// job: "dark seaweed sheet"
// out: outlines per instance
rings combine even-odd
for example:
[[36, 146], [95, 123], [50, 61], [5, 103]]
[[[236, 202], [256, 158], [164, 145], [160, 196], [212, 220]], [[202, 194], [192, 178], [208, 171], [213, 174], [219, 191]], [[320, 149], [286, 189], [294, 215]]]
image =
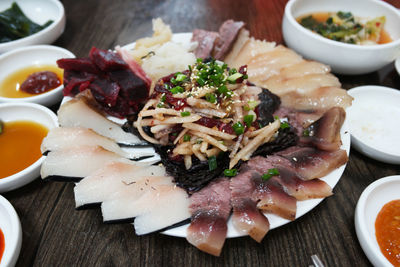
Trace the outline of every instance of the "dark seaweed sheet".
[[45, 28], [50, 25], [54, 21], [50, 20], [42, 25], [37, 24], [32, 21], [24, 14], [20, 8], [17, 3], [13, 2], [10, 8], [0, 13], [0, 43], [7, 42], [19, 39], [33, 34]]

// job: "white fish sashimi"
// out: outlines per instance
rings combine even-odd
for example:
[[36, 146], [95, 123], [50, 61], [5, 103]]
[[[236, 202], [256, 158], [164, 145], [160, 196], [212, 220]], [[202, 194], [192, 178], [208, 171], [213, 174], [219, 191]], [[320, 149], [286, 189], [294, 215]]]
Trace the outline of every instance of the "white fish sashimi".
[[152, 156], [156, 153], [148, 149], [144, 150], [138, 149], [139, 150], [134, 149], [128, 152], [124, 150], [113, 140], [109, 138], [100, 135], [93, 131], [93, 130], [81, 127], [58, 127], [50, 130], [48, 134], [42, 142], [41, 147], [41, 152], [43, 153], [51, 151], [55, 151], [63, 149], [69, 149], [76, 148], [82, 146], [100, 146], [107, 150], [115, 153], [123, 157], [131, 159], [136, 159], [141, 158], [147, 156]]
[[60, 150], [52, 152], [49, 152], [41, 167], [41, 175], [42, 179], [47, 179], [49, 178], [57, 180], [62, 179], [62, 180], [73, 181], [78, 180], [89, 175], [102, 167], [106, 164], [113, 161], [128, 162], [128, 163], [132, 161], [121, 157], [117, 154], [106, 150], [101, 147], [89, 147], [83, 146], [79, 148]]
[[[300, 77], [311, 74], [322, 74], [329, 73], [330, 71], [330, 67], [324, 64], [315, 61], [303, 60], [298, 63], [282, 68], [278, 76], [280, 80], [290, 79]], [[276, 78], [274, 75], [272, 78]]]
[[131, 194], [123, 196], [119, 196], [111, 200], [107, 200], [102, 203], [101, 208], [103, 216], [103, 221], [114, 221], [125, 220], [130, 219], [149, 212], [159, 206], [167, 207], [168, 199], [175, 194], [181, 194], [181, 196], [185, 196], [180, 201], [185, 201], [188, 196], [186, 192], [182, 189], [173, 184], [170, 185], [154, 185], [147, 189], [147, 191], [143, 190], [140, 190], [146, 192], [138, 198], [136, 194]]
[[108, 199], [114, 198], [124, 194], [133, 194], [135, 190], [142, 192], [139, 188], [145, 188], [154, 184], [172, 184], [171, 178], [165, 178], [165, 168], [160, 166], [138, 166], [132, 163], [116, 162], [112, 162], [83, 179], [74, 187], [74, 191], [76, 206], [78, 208], [83, 206], [102, 202]]
[[136, 136], [134, 134], [125, 132], [121, 127], [121, 126], [109, 120], [100, 113], [86, 103], [83, 97], [80, 98], [75, 98], [66, 102], [62, 105], [58, 111], [58, 119], [61, 126], [66, 127], [82, 127], [91, 129], [101, 135], [109, 138], [120, 144], [129, 145], [142, 145], [146, 143], [141, 140]]

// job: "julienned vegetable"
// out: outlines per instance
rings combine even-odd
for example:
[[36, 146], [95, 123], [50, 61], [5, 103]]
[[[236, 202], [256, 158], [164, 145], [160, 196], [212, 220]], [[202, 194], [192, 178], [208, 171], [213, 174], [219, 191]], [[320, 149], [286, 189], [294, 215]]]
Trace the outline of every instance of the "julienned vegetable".
[[351, 12], [346, 12], [340, 11], [336, 13], [316, 13], [298, 18], [299, 23], [306, 28], [311, 30], [329, 39], [346, 43], [363, 45], [368, 44], [374, 44], [383, 43], [380, 41], [386, 19], [385, 16], [377, 17], [371, 20], [365, 21], [367, 20], [355, 17]]
[[42, 26], [33, 22], [23, 13], [21, 9], [17, 3], [13, 2], [10, 8], [0, 13], [0, 43], [7, 42], [19, 39], [33, 34], [40, 31], [50, 25], [54, 21], [50, 20], [43, 24]]
[[262, 175], [262, 179], [264, 180], [268, 180], [274, 176], [276, 176], [280, 174], [277, 168], [270, 168], [272, 169], [268, 169], [268, 171]]

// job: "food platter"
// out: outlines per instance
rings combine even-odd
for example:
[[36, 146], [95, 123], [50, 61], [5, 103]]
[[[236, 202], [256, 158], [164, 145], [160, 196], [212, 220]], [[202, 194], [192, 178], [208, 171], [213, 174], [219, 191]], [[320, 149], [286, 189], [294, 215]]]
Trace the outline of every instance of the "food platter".
[[[296, 218], [298, 218], [305, 214], [318, 205], [324, 198], [319, 199], [314, 199], [302, 201], [298, 201], [297, 209]], [[332, 172], [321, 179], [334, 189], [335, 184], [336, 185], [344, 171], [346, 165], [342, 165], [342, 166]], [[349, 154], [350, 146], [350, 135], [348, 129], [347, 122], [345, 121], [341, 129], [341, 136], [342, 144], [341, 148], [347, 152], [347, 156]], [[186, 237], [186, 230], [189, 224], [174, 228], [172, 228], [162, 232], [162, 234], [179, 237]], [[267, 216], [270, 222], [270, 229], [276, 228], [290, 222], [289, 220], [280, 217], [273, 214], [268, 214]], [[174, 34], [172, 40], [175, 42], [180, 43], [185, 45], [189, 45], [191, 37], [191, 33], [177, 33], [179, 34]], [[228, 228], [227, 237], [230, 238], [243, 236], [243, 234], [235, 230], [233, 226], [231, 221], [229, 219], [228, 224]], [[131, 43], [124, 46], [123, 48], [128, 49], [132, 49], [135, 45], [135, 43]], [[124, 123], [119, 119], [111, 117], [107, 117], [110, 119], [118, 123]], [[149, 146], [148, 148], [141, 148], [139, 149], [153, 151]], [[66, 96], [63, 101], [64, 102], [68, 100]], [[132, 152], [137, 148], [130, 148]]]

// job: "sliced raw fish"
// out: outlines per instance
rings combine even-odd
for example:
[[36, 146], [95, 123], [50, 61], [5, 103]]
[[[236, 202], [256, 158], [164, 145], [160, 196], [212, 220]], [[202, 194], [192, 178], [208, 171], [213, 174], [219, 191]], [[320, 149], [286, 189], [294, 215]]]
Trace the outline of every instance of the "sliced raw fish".
[[76, 207], [79, 208], [88, 205], [100, 203], [107, 199], [111, 199], [118, 196], [118, 194], [122, 195], [124, 191], [129, 192], [126, 194], [133, 194], [132, 189], [142, 192], [139, 188], [143, 188], [150, 187], [155, 184], [172, 184], [172, 180], [171, 177], [166, 177], [165, 168], [158, 166], [138, 166], [132, 163], [116, 162], [111, 162], [83, 179], [74, 187], [74, 191]]
[[225, 241], [227, 232], [227, 222], [231, 209], [230, 200], [231, 196], [230, 187], [230, 181], [226, 178], [219, 178], [191, 196], [190, 201], [191, 223], [187, 230], [187, 237], [188, 242], [203, 251], [216, 256], [219, 256]]
[[[190, 218], [189, 208], [189, 201], [187, 193], [182, 189], [174, 184], [175, 185], [154, 185], [146, 188], [138, 187], [139, 191], [143, 191], [138, 198], [138, 194], [132, 194], [128, 191], [125, 191], [125, 196], [119, 195], [113, 199], [105, 200], [101, 206], [104, 222], [121, 221], [126, 221], [149, 212], [158, 206], [162, 206], [166, 209], [172, 209], [179, 204], [178, 202], [182, 201], [186, 206], [188, 216], [184, 219]], [[176, 196], [180, 196], [175, 204], [168, 203], [168, 199]], [[131, 191], [138, 191], [136, 188]], [[179, 222], [178, 220], [170, 225]], [[132, 188], [134, 188], [134, 184], [132, 184]]]
[[271, 77], [271, 79], [275, 79], [277, 78], [283, 80], [284, 80], [301, 77], [306, 75], [313, 74], [322, 74], [329, 73], [330, 71], [330, 67], [324, 64], [314, 61], [303, 60], [297, 63], [281, 69], [279, 74], [278, 77], [276, 76]]
[[57, 127], [50, 130], [48, 134], [43, 140], [41, 146], [41, 152], [44, 153], [51, 151], [54, 151], [62, 149], [68, 149], [76, 148], [82, 146], [100, 146], [107, 150], [115, 153], [123, 157], [131, 159], [137, 159], [148, 156], [152, 156], [156, 153], [148, 150], [136, 150], [128, 152], [120, 148], [117, 143], [113, 140], [106, 137], [100, 135], [90, 129], [79, 127]]
[[294, 91], [300, 95], [305, 95], [312, 94], [313, 91], [321, 87], [340, 87], [341, 85], [339, 81], [336, 77], [331, 74], [322, 74], [311, 74], [286, 80], [282, 80], [280, 77], [272, 78], [262, 84], [272, 92], [280, 96]]
[[302, 94], [296, 91], [292, 91], [281, 95], [280, 96], [282, 102], [282, 106], [289, 108], [300, 110], [318, 110], [325, 111], [335, 106], [340, 107], [344, 109], [350, 106], [352, 102], [353, 98], [348, 94], [346, 90], [336, 87], [320, 87], [306, 94]]
[[302, 177], [298, 176], [296, 169], [291, 168], [278, 163], [285, 160], [278, 156], [268, 156], [267, 158], [263, 157], [255, 157], [247, 162], [247, 167], [251, 169], [259, 171], [261, 173], [266, 173], [269, 169], [273, 168], [277, 168], [279, 172], [279, 176], [274, 177], [278, 183], [284, 187], [285, 192], [294, 197], [298, 200], [303, 200], [315, 198], [319, 198], [326, 197], [332, 195], [332, 190], [330, 186], [323, 181], [316, 179], [306, 181], [302, 179]]
[[231, 198], [231, 204], [233, 209], [232, 220], [233, 225], [236, 230], [243, 234], [247, 234], [248, 235], [258, 242], [262, 242], [261, 241], [269, 230], [270, 226], [268, 219], [257, 209], [257, 200], [253, 196], [256, 189], [252, 181], [255, 178], [259, 177], [260, 173], [250, 170], [239, 173], [239, 174], [230, 180]]
[[113, 161], [128, 162], [128, 163], [132, 161], [121, 157], [117, 154], [106, 150], [101, 147], [91, 147], [84, 146], [77, 148], [60, 150], [49, 152], [41, 167], [41, 175], [42, 179], [47, 179], [69, 181], [78, 181], [104, 166], [106, 164]]
[[75, 98], [68, 101], [63, 104], [58, 111], [58, 118], [59, 122], [62, 127], [83, 127], [91, 129], [101, 135], [109, 138], [120, 144], [129, 145], [137, 145], [145, 143], [136, 136], [131, 133], [128, 133], [122, 130], [121, 126], [109, 120], [105, 117], [99, 112], [92, 107], [87, 104], [84, 98]]
[[269, 160], [274, 162], [274, 164], [278, 164], [284, 166], [288, 168], [294, 168], [296, 171], [303, 179], [308, 180], [323, 177], [347, 162], [348, 158], [347, 154], [345, 150], [328, 151], [324, 151], [311, 147], [301, 147], [295, 146], [276, 153], [284, 158], [269, 157]]
[[301, 144], [310, 144], [322, 150], [329, 151], [335, 151], [339, 149], [341, 145], [341, 141], [340, 130], [342, 126], [345, 119], [346, 114], [343, 108], [337, 107], [333, 107], [324, 113], [324, 115], [318, 120], [309, 126], [305, 131], [303, 135], [300, 139]]

